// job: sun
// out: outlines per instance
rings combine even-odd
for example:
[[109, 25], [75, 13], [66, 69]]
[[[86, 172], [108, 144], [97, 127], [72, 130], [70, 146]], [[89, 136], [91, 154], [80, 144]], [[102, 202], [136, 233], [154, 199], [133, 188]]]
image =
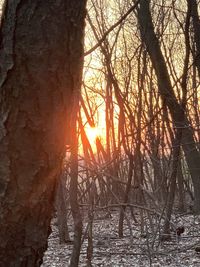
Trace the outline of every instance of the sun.
[[99, 129], [96, 127], [92, 127], [88, 126], [90, 127], [86, 127], [85, 132], [86, 130], [86, 134], [90, 143], [90, 144], [94, 145], [96, 142], [96, 140], [100, 135]]

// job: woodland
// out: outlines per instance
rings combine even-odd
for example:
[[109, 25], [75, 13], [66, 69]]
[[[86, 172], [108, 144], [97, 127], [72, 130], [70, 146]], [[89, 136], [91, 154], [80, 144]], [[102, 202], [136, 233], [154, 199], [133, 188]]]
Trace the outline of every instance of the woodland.
[[0, 0], [0, 205], [0, 267], [27, 267], [128, 266], [173, 266], [200, 266], [200, 70], [200, 0], [51, 0], [47, 1], [35, 0]]

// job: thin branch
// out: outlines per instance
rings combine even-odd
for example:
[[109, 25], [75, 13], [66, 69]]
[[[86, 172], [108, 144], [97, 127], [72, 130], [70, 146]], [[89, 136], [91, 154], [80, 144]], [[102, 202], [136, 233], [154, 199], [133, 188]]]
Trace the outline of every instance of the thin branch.
[[111, 32], [125, 20], [129, 15], [130, 14], [135, 10], [138, 5], [140, 1], [141, 0], [137, 0], [133, 6], [121, 17], [118, 21], [109, 28], [99, 40], [96, 45], [95, 45], [90, 49], [84, 53], [84, 56], [87, 56], [97, 49], [105, 40], [109, 33]]

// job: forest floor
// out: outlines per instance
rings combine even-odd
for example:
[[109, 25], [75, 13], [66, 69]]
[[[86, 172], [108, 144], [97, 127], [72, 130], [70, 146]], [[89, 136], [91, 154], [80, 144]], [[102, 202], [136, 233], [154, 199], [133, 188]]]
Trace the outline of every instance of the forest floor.
[[[124, 222], [124, 238], [118, 238], [118, 224], [119, 212], [113, 210], [110, 214], [103, 212], [94, 217], [93, 228], [93, 255], [92, 266], [119, 267], [144, 267], [150, 266], [155, 267], [164, 266], [179, 267], [200, 267], [200, 252], [195, 252], [200, 249], [200, 216], [196, 216], [189, 214], [180, 215], [180, 214], [173, 215], [172, 222], [172, 227], [171, 240], [162, 242], [160, 240], [161, 225], [162, 221], [158, 216], [145, 215], [141, 216], [141, 212], [135, 215], [137, 222], [132, 219], [130, 214], [126, 212], [126, 218]], [[49, 238], [48, 250], [46, 251], [42, 267], [65, 267], [69, 266], [69, 261], [72, 250], [72, 244], [59, 244], [58, 230], [54, 219], [52, 223], [52, 232]], [[80, 257], [80, 267], [87, 266], [87, 235], [83, 242]], [[178, 238], [175, 229], [180, 226], [184, 226], [185, 232]], [[69, 228], [71, 236], [73, 228], [69, 220]], [[84, 229], [87, 229], [87, 219], [84, 220]]]

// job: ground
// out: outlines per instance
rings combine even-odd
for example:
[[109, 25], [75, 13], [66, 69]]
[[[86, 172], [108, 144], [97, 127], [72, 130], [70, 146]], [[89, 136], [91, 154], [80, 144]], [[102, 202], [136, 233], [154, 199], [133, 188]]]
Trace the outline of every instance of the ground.
[[[118, 238], [118, 216], [119, 212], [115, 211], [109, 212], [102, 212], [94, 216], [93, 235], [93, 255], [92, 266], [119, 267], [146, 267], [150, 266], [155, 267], [165, 267], [169, 266], [174, 267], [196, 267], [200, 266], [200, 252], [196, 252], [200, 247], [200, 236], [199, 232], [200, 224], [200, 216], [196, 216], [189, 214], [177, 214], [173, 216], [171, 233], [172, 239], [161, 243], [160, 238], [162, 219], [158, 216], [150, 214], [142, 214], [139, 212], [134, 215], [137, 221], [135, 223], [128, 212], [124, 225], [124, 238]], [[52, 233], [49, 238], [49, 242], [48, 249], [45, 253], [43, 267], [68, 267], [70, 256], [72, 249], [72, 244], [59, 244], [58, 230], [55, 217], [52, 222]], [[80, 258], [80, 267], [87, 266], [87, 236], [85, 233], [85, 238], [83, 242]], [[175, 230], [180, 226], [184, 226], [185, 230], [183, 234], [179, 237]], [[69, 226], [71, 237], [73, 229], [70, 218]], [[87, 219], [84, 219], [84, 229], [87, 229]]]

